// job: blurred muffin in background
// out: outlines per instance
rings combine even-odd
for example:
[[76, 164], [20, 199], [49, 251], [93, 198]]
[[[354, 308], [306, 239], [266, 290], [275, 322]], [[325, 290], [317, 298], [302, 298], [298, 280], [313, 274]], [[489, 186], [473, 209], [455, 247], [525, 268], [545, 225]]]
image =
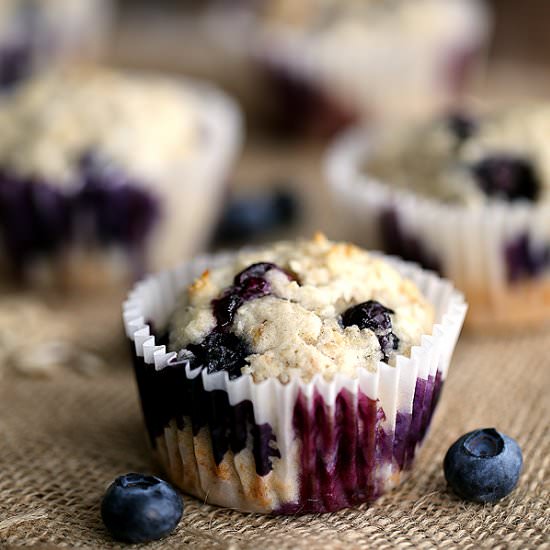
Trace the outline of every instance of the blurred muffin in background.
[[156, 65], [173, 68], [214, 81], [239, 98], [247, 112], [251, 125], [292, 134], [324, 137], [358, 119], [384, 122], [430, 114], [455, 101], [472, 70], [481, 63], [490, 28], [489, 14], [482, 0], [270, 0], [228, 2], [223, 0], [213, 1], [161, 10], [156, 6], [127, 10], [124, 15], [125, 24], [116, 37], [114, 56], [118, 62], [135, 66]]
[[240, 2], [241, 10], [232, 9], [225, 19], [220, 18], [216, 29], [218, 36], [227, 41], [227, 49], [240, 45], [267, 81], [268, 96], [272, 112], [287, 129], [327, 135], [357, 119], [386, 122], [406, 118], [424, 116], [452, 103], [461, 92], [468, 76], [481, 56], [489, 33], [490, 19], [484, 4], [476, 0], [418, 0], [414, 2], [399, 0], [305, 0], [298, 2], [291, 0], [266, 0], [259, 2]]
[[199, 83], [155, 75], [118, 72], [99, 68], [72, 68], [47, 73], [20, 86], [0, 107], [0, 263], [10, 275], [20, 280], [95, 286], [103, 282], [130, 281], [152, 267], [171, 265], [171, 258], [196, 252], [206, 240], [220, 204], [226, 173], [240, 145], [240, 116], [233, 102], [220, 92]]
[[[267, 2], [263, 20], [265, 49], [262, 55], [270, 70], [275, 85], [280, 87], [285, 104], [285, 111], [310, 117], [302, 122], [330, 133], [353, 119], [390, 120], [421, 116], [450, 101], [460, 92], [471, 67], [482, 48], [488, 32], [487, 14], [479, 2], [458, 0], [421, 0], [416, 2], [367, 0], [333, 0], [294, 2], [290, 0], [272, 0]], [[327, 113], [333, 119], [323, 118]]]
[[0, 5], [0, 90], [9, 89], [32, 74], [36, 70], [49, 67], [53, 63], [70, 59], [78, 59], [96, 57], [104, 45], [112, 17], [112, 8], [110, 0], [1, 0]]
[[550, 105], [532, 105], [513, 108], [479, 118], [457, 114], [431, 123], [377, 136], [358, 131], [347, 134], [334, 145], [328, 160], [328, 176], [335, 198], [344, 210], [357, 240], [416, 262], [450, 277], [466, 293], [470, 303], [469, 324], [487, 328], [537, 322], [550, 319]]

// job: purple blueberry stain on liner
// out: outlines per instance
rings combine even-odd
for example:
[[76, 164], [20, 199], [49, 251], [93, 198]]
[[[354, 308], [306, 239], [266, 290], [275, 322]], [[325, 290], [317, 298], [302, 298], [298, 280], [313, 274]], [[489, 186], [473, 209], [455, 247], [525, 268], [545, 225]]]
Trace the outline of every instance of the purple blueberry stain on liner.
[[[164, 428], [174, 419], [179, 429], [183, 429], [187, 418], [191, 423], [192, 432], [195, 437], [202, 428], [209, 427], [215, 464], [219, 465], [229, 450], [236, 454], [246, 447], [248, 438], [252, 437], [253, 451], [257, 475], [264, 476], [272, 470], [272, 458], [281, 456], [279, 450], [275, 447], [276, 441], [272, 428], [268, 423], [260, 424], [256, 423], [252, 401], [246, 400], [231, 406], [227, 393], [223, 390], [208, 391], [204, 387], [201, 376], [187, 377], [185, 367], [189, 363], [188, 359], [177, 359], [158, 371], [145, 363], [143, 358], [137, 356], [132, 341], [132, 356], [145, 422], [152, 446], [156, 448], [156, 438], [164, 433]], [[167, 343], [167, 336], [161, 336], [156, 339], [160, 343]]]
[[550, 244], [544, 245], [534, 243], [529, 234], [524, 233], [513, 239], [507, 242], [504, 248], [504, 256], [507, 272], [507, 278], [510, 283], [520, 282], [523, 279], [530, 279], [538, 277], [546, 270], [550, 269]]
[[135, 276], [139, 276], [144, 268], [144, 247], [146, 239], [160, 218], [160, 206], [155, 198], [139, 184], [129, 179], [120, 172], [100, 170], [97, 164], [90, 163], [89, 155], [84, 157], [80, 165], [81, 183], [69, 192], [36, 178], [25, 178], [4, 172], [0, 173], [0, 233], [15, 276], [19, 277], [23, 273], [25, 265], [37, 257], [56, 254], [77, 239], [106, 246], [113, 245], [121, 246], [132, 260], [136, 269]]
[[400, 468], [407, 470], [411, 469], [417, 445], [421, 443], [426, 435], [431, 419], [439, 399], [443, 383], [441, 373], [438, 369], [434, 378], [431, 374], [427, 379], [418, 378], [416, 383], [411, 413], [403, 413], [398, 411], [396, 422], [396, 442], [394, 442], [394, 456]]
[[297, 501], [283, 504], [275, 513], [280, 514], [295, 514], [328, 512], [375, 500], [384, 492], [383, 481], [376, 475], [383, 466], [396, 468], [401, 471], [411, 469], [416, 448], [423, 440], [439, 397], [442, 385], [441, 374], [438, 370], [437, 376], [417, 380], [412, 413], [397, 413], [396, 423], [393, 433], [381, 427], [386, 415], [378, 402], [371, 399], [361, 392], [355, 397], [346, 389], [341, 390], [336, 397], [334, 409], [329, 408], [320, 394], [314, 394], [311, 409], [303, 394], [299, 394], [294, 407], [293, 426], [295, 437], [301, 441], [300, 458], [300, 493]]
[[29, 258], [43, 254], [55, 254], [61, 250], [64, 245], [72, 240], [73, 222], [71, 214], [71, 198], [57, 189], [39, 180], [32, 178], [17, 178], [2, 171], [0, 175], [0, 231], [10, 262], [15, 274], [20, 274]]
[[426, 247], [420, 238], [409, 231], [404, 230], [400, 221], [398, 213], [395, 209], [390, 207], [382, 211], [379, 217], [379, 226], [384, 250], [390, 254], [399, 256], [405, 260], [415, 262], [425, 268], [440, 274], [442, 273], [442, 268], [440, 260], [430, 251]]
[[[298, 460], [300, 465], [299, 494], [297, 501], [284, 503], [274, 512], [278, 514], [294, 514], [332, 511], [376, 499], [385, 489], [377, 474], [384, 465], [402, 470], [411, 468], [416, 446], [423, 440], [441, 391], [442, 379], [439, 370], [436, 376], [417, 380], [411, 413], [398, 412], [394, 432], [387, 431], [382, 425], [386, 417], [378, 402], [360, 392], [356, 397], [344, 388], [336, 397], [334, 407], [329, 407], [317, 392], [310, 403], [300, 392], [294, 404], [292, 425], [295, 438], [301, 442]], [[214, 461], [219, 465], [229, 450], [236, 454], [245, 448], [251, 438], [256, 471], [259, 476], [266, 476], [272, 469], [272, 459], [282, 458], [270, 423], [258, 424], [255, 419], [253, 402], [247, 400], [231, 405], [227, 393], [223, 390], [206, 391], [201, 376], [187, 377], [185, 370], [187, 360], [177, 359], [158, 372], [135, 354], [135, 346], [130, 342], [145, 421], [153, 448], [171, 420], [175, 420], [179, 429], [183, 429], [186, 421], [190, 421], [194, 436], [204, 427], [209, 427]], [[166, 343], [167, 337], [156, 338], [158, 345]]]
[[88, 210], [94, 220], [95, 236], [104, 244], [117, 243], [130, 247], [143, 244], [147, 236], [160, 217], [160, 208], [158, 203], [144, 188], [139, 182], [134, 181], [121, 171], [100, 160], [96, 153], [90, 151], [83, 155], [79, 163], [83, 184], [76, 197], [79, 210], [83, 212]]
[[279, 107], [275, 121], [279, 131], [284, 135], [289, 134], [294, 135], [311, 134], [321, 137], [330, 137], [358, 120], [358, 114], [353, 109], [341, 104], [334, 98], [330, 97], [326, 94], [308, 78], [290, 71], [276, 63], [266, 63], [261, 68], [267, 79], [269, 87], [276, 96]]

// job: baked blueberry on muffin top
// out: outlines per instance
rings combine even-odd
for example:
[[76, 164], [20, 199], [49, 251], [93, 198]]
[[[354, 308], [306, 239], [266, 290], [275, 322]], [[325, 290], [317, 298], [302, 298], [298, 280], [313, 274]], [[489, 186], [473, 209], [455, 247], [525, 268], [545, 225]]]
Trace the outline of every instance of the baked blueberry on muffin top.
[[308, 381], [318, 373], [330, 381], [338, 372], [356, 377], [358, 367], [376, 371], [379, 360], [393, 363], [397, 354], [409, 354], [411, 347], [420, 343], [421, 335], [431, 332], [434, 312], [415, 286], [386, 263], [350, 244], [335, 244], [318, 235], [312, 240], [295, 243], [283, 242], [265, 249], [242, 253], [232, 264], [203, 273], [180, 297], [180, 302], [171, 319], [169, 348], [189, 357], [193, 366], [206, 368], [210, 372], [226, 369], [232, 379], [248, 372], [257, 383], [272, 376], [286, 383], [295, 376]]
[[0, 165], [4, 171], [9, 171], [21, 177], [41, 177], [56, 187], [77, 186], [80, 182], [81, 162], [84, 156], [92, 154], [100, 161], [123, 171], [130, 176], [147, 180], [163, 172], [171, 159], [191, 156], [197, 141], [197, 130], [194, 124], [193, 97], [168, 78], [154, 78], [91, 67], [83, 67], [49, 72], [22, 86], [15, 94], [4, 101], [0, 109]]

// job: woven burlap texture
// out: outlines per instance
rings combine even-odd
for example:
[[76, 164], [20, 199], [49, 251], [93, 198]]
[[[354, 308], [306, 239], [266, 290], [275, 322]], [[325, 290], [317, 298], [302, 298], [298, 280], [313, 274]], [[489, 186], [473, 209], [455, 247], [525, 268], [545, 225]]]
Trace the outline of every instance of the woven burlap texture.
[[[169, 538], [145, 546], [149, 548], [243, 549], [442, 548], [550, 548], [550, 532], [548, 470], [550, 463], [550, 437], [548, 422], [550, 415], [550, 330], [528, 335], [482, 336], [462, 335], [428, 440], [417, 461], [414, 473], [402, 486], [370, 506], [362, 506], [332, 514], [295, 517], [265, 517], [217, 508], [185, 496], [185, 515], [176, 531]], [[108, 365], [95, 374], [58, 370], [52, 376], [30, 377], [6, 368], [0, 383], [0, 548], [38, 546], [42, 548], [124, 548], [113, 541], [103, 527], [98, 510], [103, 492], [115, 476], [131, 471], [154, 472], [144, 435], [135, 384], [124, 347], [114, 347], [108, 351]], [[447, 490], [442, 471], [444, 453], [453, 440], [470, 429], [494, 426], [519, 440], [524, 454], [524, 470], [519, 485], [511, 496], [494, 505], [478, 505], [461, 501]], [[113, 325], [106, 324], [106, 345], [114, 346]], [[80, 304], [73, 313], [79, 317], [84, 335], [89, 322], [83, 321]]]

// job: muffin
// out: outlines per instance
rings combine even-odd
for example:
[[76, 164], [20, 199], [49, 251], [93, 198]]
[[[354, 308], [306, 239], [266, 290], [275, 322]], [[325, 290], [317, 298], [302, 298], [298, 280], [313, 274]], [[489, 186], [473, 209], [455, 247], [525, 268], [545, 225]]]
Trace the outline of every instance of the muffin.
[[111, 2], [107, 0], [1, 0], [0, 5], [0, 91], [10, 89], [35, 71], [65, 60], [99, 55], [105, 40], [112, 14]]
[[397, 484], [411, 468], [416, 449], [424, 437], [436, 405], [466, 309], [463, 299], [448, 283], [413, 266], [375, 256], [347, 243], [332, 243], [319, 234], [312, 240], [278, 243], [266, 248], [200, 258], [146, 280], [132, 290], [123, 310], [126, 333], [130, 341], [144, 417], [154, 454], [176, 486], [208, 502], [241, 510], [283, 514], [332, 511], [374, 499]]
[[327, 135], [359, 118], [368, 122], [391, 121], [422, 116], [452, 102], [460, 95], [471, 72], [481, 60], [490, 26], [490, 17], [484, 4], [475, 0], [420, 0], [415, 2], [370, 0], [265, 0], [261, 2], [241, 2], [225, 12], [219, 9], [212, 16], [212, 31], [233, 55], [240, 49], [243, 57], [248, 57], [262, 87], [265, 116], [286, 130]]
[[45, 74], [24, 84], [0, 105], [0, 235], [2, 263], [16, 280], [92, 284], [131, 280], [150, 268], [168, 266], [172, 258], [193, 253], [204, 243], [221, 201], [224, 179], [240, 143], [240, 117], [234, 104], [221, 93], [199, 83], [155, 75], [126, 73], [97, 68], [74, 68]]
[[355, 131], [337, 141], [329, 154], [327, 165], [329, 183], [358, 241], [417, 262], [451, 279], [466, 293], [470, 306], [468, 321], [471, 325], [487, 328], [516, 327], [550, 318], [550, 164], [548, 160], [550, 128], [550, 107], [542, 104], [513, 108], [481, 117], [454, 114], [431, 123], [386, 135], [370, 136], [365, 132]]

